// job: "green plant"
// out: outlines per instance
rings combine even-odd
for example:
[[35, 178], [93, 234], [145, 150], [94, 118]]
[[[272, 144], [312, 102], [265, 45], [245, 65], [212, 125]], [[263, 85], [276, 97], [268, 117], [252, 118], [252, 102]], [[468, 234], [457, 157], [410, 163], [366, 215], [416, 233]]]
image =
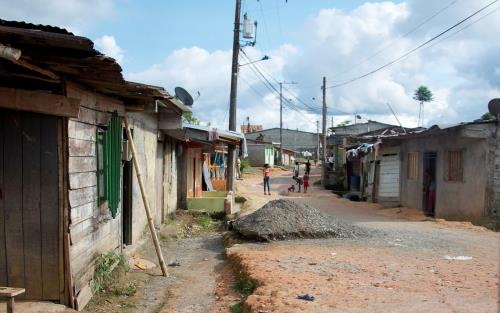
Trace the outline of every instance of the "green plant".
[[207, 215], [202, 215], [195, 218], [198, 225], [200, 225], [203, 229], [208, 230], [212, 228], [213, 224], [211, 217]]
[[98, 257], [94, 275], [94, 278], [92, 286], [95, 293], [101, 293], [105, 288], [111, 282], [113, 270], [119, 265], [123, 267], [126, 271], [128, 268], [126, 267], [124, 257], [114, 251], [110, 251], [105, 254], [103, 254]]
[[243, 313], [243, 301], [239, 301], [241, 302], [236, 303], [232, 305], [231, 305], [230, 309], [231, 313]]
[[246, 159], [244, 159], [240, 161], [240, 169], [242, 173], [246, 168], [252, 167], [251, 166], [250, 161]]
[[236, 281], [234, 286], [235, 290], [236, 290], [246, 296], [252, 294], [255, 288], [255, 284], [252, 280], [243, 278], [244, 277], [240, 275]]
[[136, 292], [136, 285], [132, 282], [128, 282], [128, 283], [121, 285], [111, 287], [110, 290], [114, 295], [119, 296], [131, 296], [135, 294]]

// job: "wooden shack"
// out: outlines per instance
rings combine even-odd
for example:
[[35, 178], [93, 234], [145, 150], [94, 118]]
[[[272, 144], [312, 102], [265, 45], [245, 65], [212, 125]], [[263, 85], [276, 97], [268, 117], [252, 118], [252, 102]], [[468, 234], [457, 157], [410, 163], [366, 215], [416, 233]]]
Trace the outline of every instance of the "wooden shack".
[[55, 301], [77, 309], [82, 309], [92, 296], [92, 282], [96, 260], [101, 254], [111, 250], [121, 251], [124, 245], [133, 245], [139, 238], [147, 224], [124, 134], [122, 117], [128, 115], [138, 152], [138, 157], [156, 224], [161, 223], [166, 215], [177, 208], [177, 164], [176, 159], [177, 141], [160, 130], [181, 127], [181, 114], [188, 109], [161, 88], [125, 81], [116, 61], [96, 51], [91, 40], [74, 35], [61, 28], [0, 20], [0, 286], [26, 287], [25, 299]]

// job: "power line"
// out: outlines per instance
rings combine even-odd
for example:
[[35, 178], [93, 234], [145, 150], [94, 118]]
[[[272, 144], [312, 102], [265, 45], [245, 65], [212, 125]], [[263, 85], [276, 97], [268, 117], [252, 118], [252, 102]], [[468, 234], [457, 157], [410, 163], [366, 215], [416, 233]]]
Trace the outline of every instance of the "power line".
[[397, 58], [377, 68], [362, 75], [353, 78], [338, 84], [333, 85], [326, 88], [334, 88], [346, 85], [371, 75], [398, 62], [402, 60], [406, 57], [420, 49], [439, 38], [450, 31], [454, 29], [488, 8], [500, 0], [495, 0], [462, 20], [428, 40]]
[[386, 50], [392, 46], [395, 41], [408, 36], [416, 31], [446, 10], [452, 6], [455, 5], [458, 0], [454, 0], [444, 7], [439, 10], [429, 17], [420, 23], [415, 27], [411, 29], [402, 35], [389, 41], [373, 54], [366, 58], [362, 61], [353, 66], [352, 67], [337, 73], [332, 76], [337, 77], [343, 74], [350, 72], [356, 68], [357, 68], [363, 64], [377, 56], [382, 52]]

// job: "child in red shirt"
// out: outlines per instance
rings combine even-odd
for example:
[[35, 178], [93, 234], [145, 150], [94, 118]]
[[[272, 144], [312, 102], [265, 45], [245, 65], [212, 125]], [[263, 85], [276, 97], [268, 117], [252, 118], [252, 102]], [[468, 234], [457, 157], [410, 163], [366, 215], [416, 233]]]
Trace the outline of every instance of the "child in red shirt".
[[267, 187], [268, 195], [271, 195], [270, 190], [270, 186], [269, 182], [270, 178], [270, 166], [267, 164], [265, 164], [263, 170], [264, 191], [265, 196], [266, 194], [266, 185]]
[[309, 186], [309, 174], [306, 172], [303, 177], [304, 187], [304, 193], [307, 193], [307, 190]]

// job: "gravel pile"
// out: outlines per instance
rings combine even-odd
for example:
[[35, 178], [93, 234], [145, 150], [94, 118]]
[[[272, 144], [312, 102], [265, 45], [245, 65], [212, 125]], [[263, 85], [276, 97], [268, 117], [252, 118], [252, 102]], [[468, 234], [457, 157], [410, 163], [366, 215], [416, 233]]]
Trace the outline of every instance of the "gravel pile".
[[258, 240], [279, 240], [303, 238], [326, 238], [330, 237], [339, 238], [353, 238], [368, 237], [368, 231], [359, 227], [339, 221], [330, 215], [323, 214], [317, 209], [304, 204], [299, 204], [289, 200], [283, 199], [271, 201], [253, 213], [238, 219], [232, 222], [233, 229], [245, 237]]

